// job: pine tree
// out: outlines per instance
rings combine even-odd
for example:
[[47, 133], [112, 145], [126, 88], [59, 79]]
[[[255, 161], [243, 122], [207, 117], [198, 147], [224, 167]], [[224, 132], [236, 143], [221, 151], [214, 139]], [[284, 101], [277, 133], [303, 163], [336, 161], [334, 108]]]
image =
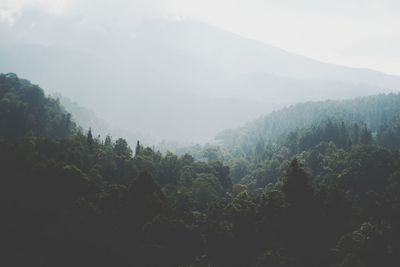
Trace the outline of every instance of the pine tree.
[[137, 142], [135, 150], [135, 157], [139, 155], [141, 150], [141, 146], [139, 140], [137, 140]]
[[112, 146], [112, 143], [111, 136], [107, 135], [105, 139], [104, 144], [105, 146], [110, 147]]
[[92, 133], [91, 128], [90, 128], [87, 135], [87, 144], [90, 150], [91, 148], [92, 150], [94, 143], [94, 141]]
[[313, 190], [308, 173], [301, 167], [297, 159], [295, 158], [291, 162], [285, 178], [284, 179], [282, 188], [286, 201], [289, 205], [296, 206], [308, 205], [312, 200], [313, 194]]

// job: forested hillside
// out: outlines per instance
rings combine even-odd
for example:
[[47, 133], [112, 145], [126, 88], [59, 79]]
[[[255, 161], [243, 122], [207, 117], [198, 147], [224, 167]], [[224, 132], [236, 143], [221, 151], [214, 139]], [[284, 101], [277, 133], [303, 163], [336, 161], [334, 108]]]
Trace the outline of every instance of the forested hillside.
[[324, 101], [300, 103], [271, 113], [258, 119], [239, 129], [235, 130], [226, 130], [220, 133], [216, 138], [228, 145], [237, 145], [254, 146], [257, 140], [261, 139], [265, 142], [274, 142], [280, 137], [288, 132], [303, 128], [307, 128], [311, 126], [330, 119], [347, 123], [363, 123], [374, 132], [378, 132], [381, 126], [385, 127], [399, 117], [400, 111], [400, 94], [391, 93], [365, 97], [348, 100], [336, 101], [330, 100]]
[[75, 125], [71, 120], [70, 116], [59, 104], [56, 100], [46, 97], [42, 89], [35, 85], [33, 85], [27, 80], [20, 79], [14, 74], [0, 74], [0, 136], [8, 138], [19, 138], [31, 136], [53, 138], [58, 139], [68, 137], [75, 129]]
[[396, 267], [400, 265], [400, 120], [399, 95], [383, 95], [340, 102], [304, 103], [269, 115], [239, 131], [225, 132], [221, 146], [193, 147], [193, 155], [185, 154], [161, 153], [138, 142], [135, 148], [131, 148], [124, 139], [110, 136], [100, 137], [94, 132], [80, 130], [56, 100], [46, 97], [40, 88], [11, 74], [1, 74], [0, 79], [0, 206], [3, 214], [0, 224], [3, 247], [2, 266], [201, 266], [361, 267]]

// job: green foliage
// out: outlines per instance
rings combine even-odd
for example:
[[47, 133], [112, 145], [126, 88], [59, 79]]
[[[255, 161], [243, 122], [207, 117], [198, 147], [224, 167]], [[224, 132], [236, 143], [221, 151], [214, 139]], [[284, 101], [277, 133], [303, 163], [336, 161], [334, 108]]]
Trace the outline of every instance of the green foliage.
[[348, 267], [353, 266], [366, 266], [364, 267], [381, 265], [388, 266], [395, 266], [393, 260], [393, 254], [391, 245], [388, 241], [390, 240], [391, 229], [386, 225], [381, 224], [375, 225], [369, 222], [365, 222], [357, 229], [350, 233], [343, 236], [338, 243], [338, 250], [341, 262], [338, 266]]
[[346, 166], [338, 178], [341, 182], [345, 183], [347, 187], [351, 188], [357, 192], [366, 192], [370, 190], [382, 191], [387, 183], [387, 180], [391, 174], [396, 170], [396, 161], [394, 155], [389, 151], [382, 147], [369, 145], [364, 145], [362, 146], [355, 146], [350, 150], [345, 159], [346, 162]]
[[[278, 111], [275, 111], [238, 130], [227, 130], [218, 135], [218, 139], [228, 146], [234, 146], [246, 152], [253, 151], [261, 137], [266, 144], [277, 141], [281, 136], [298, 129], [304, 129], [316, 124], [329, 120], [341, 122], [343, 121], [346, 125], [364, 123], [373, 132], [377, 132], [382, 125], [390, 124], [400, 114], [400, 94], [383, 94], [379, 95], [359, 98], [350, 100], [336, 101], [326, 101], [301, 103]], [[341, 133], [334, 129], [328, 134], [336, 135]], [[358, 136], [361, 129], [358, 129]]]
[[304, 170], [304, 169], [299, 166], [297, 159], [293, 159], [290, 165], [286, 175], [283, 180], [282, 190], [284, 194], [287, 203], [294, 206], [309, 205], [312, 199], [313, 195], [313, 191], [310, 180], [309, 176]]
[[59, 139], [67, 137], [76, 130], [69, 114], [63, 110], [58, 101], [48, 97], [46, 97], [42, 89], [26, 80], [19, 79], [15, 74], [0, 74], [0, 136], [7, 138], [19, 138], [31, 136], [36, 136]]
[[388, 148], [395, 149], [400, 149], [400, 117], [396, 117], [394, 120], [387, 122], [383, 123], [381, 127], [379, 129], [377, 133], [377, 142], [382, 145]]
[[[2, 239], [7, 245], [3, 250], [5, 266], [238, 266], [330, 267], [375, 266], [397, 267], [400, 263], [400, 163], [398, 140], [399, 95], [385, 95], [351, 101], [301, 104], [272, 114], [264, 120], [262, 129], [257, 124], [243, 136], [231, 131], [225, 134], [225, 146], [192, 147], [193, 154], [162, 153], [137, 142], [134, 155], [126, 140], [95, 137], [91, 130], [86, 133], [77, 130], [69, 117], [56, 101], [45, 97], [42, 90], [26, 81], [9, 74], [0, 76], [0, 198]], [[387, 104], [382, 110], [375, 107]]]

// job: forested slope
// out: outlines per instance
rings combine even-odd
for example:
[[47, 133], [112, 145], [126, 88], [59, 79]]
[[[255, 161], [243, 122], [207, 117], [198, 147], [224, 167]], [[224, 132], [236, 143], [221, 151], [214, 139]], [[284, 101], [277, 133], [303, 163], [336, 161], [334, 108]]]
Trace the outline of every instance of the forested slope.
[[[205, 160], [199, 161], [189, 154], [178, 156], [172, 153], [161, 153], [138, 143], [132, 150], [125, 140], [108, 136], [101, 138], [91, 131], [83, 132], [73, 125], [69, 116], [55, 100], [45, 97], [42, 90], [13, 75], [0, 75], [0, 113], [2, 124], [0, 131], [0, 205], [2, 216], [0, 228], [4, 255], [0, 260], [3, 266], [215, 266], [355, 267], [400, 266], [400, 167], [398, 135], [400, 129], [396, 106], [397, 94], [367, 98], [369, 104], [359, 104], [365, 109], [354, 109], [352, 116], [350, 109], [354, 102], [331, 102], [301, 105], [267, 117], [264, 121], [279, 121], [283, 126], [273, 134], [261, 128], [247, 130], [248, 137], [248, 150], [240, 143], [228, 142], [222, 147], [196, 147], [196, 153]], [[29, 124], [21, 130], [22, 126], [31, 121], [42, 123]], [[327, 116], [321, 116], [325, 107]]]
[[364, 123], [374, 132], [378, 131], [380, 127], [390, 123], [400, 115], [400, 94], [391, 93], [357, 98], [348, 100], [332, 100], [300, 103], [271, 113], [256, 120], [237, 130], [227, 130], [220, 133], [217, 138], [226, 144], [245, 145], [251, 145], [261, 138], [266, 142], [275, 141], [284, 134], [297, 129], [306, 128], [314, 124], [331, 119], [351, 123]]
[[27, 80], [20, 79], [14, 74], [0, 74], [0, 136], [8, 138], [18, 138], [32, 136], [54, 138], [58, 139], [68, 137], [75, 129], [75, 125], [71, 120], [70, 116], [59, 104], [56, 100], [46, 97], [42, 89], [35, 85], [33, 85]]

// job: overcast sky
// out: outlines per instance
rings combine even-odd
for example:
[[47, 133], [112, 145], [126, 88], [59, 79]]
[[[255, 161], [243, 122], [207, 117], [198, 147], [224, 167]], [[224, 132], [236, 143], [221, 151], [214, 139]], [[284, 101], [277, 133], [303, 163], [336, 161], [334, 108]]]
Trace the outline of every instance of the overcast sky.
[[310, 0], [0, 0], [0, 22], [3, 27], [11, 27], [24, 16], [24, 10], [33, 9], [42, 11], [49, 15], [72, 21], [75, 27], [84, 27], [99, 31], [106, 30], [108, 26], [127, 27], [143, 19], [163, 17], [184, 18], [196, 19], [228, 30], [249, 38], [256, 39], [292, 52], [328, 62], [349, 66], [370, 68], [393, 74], [400, 74], [400, 1], [392, 0], [338, 0], [332, 1]]

